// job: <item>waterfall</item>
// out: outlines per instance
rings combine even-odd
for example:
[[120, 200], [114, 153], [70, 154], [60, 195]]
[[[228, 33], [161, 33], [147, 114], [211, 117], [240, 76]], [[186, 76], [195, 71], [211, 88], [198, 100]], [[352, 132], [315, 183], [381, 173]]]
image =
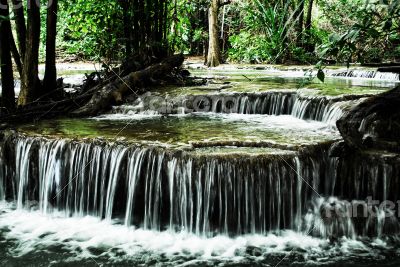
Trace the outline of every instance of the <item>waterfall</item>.
[[235, 95], [215, 95], [210, 97], [211, 107], [211, 112], [218, 113], [229, 113], [252, 114], [258, 114], [279, 115], [290, 114], [290, 110], [292, 109], [295, 97], [296, 94], [292, 93], [270, 92], [269, 93], [259, 94]]
[[343, 112], [346, 107], [350, 105], [348, 101], [342, 101], [332, 100], [328, 98], [316, 96], [303, 96], [297, 98], [294, 104], [291, 114], [293, 116], [301, 119], [321, 121], [331, 125], [335, 125], [337, 120], [343, 115]]
[[0, 151], [3, 155], [0, 171], [0, 186], [2, 198], [14, 201], [18, 209], [31, 209], [34, 202], [43, 213], [63, 212], [66, 216], [79, 217], [90, 215], [107, 220], [115, 220], [124, 225], [159, 231], [164, 230], [192, 232], [200, 236], [211, 236], [215, 234], [237, 235], [249, 233], [259, 233], [263, 234], [282, 229], [292, 229], [327, 238], [333, 238], [343, 235], [353, 238], [357, 235], [383, 235], [400, 231], [400, 226], [396, 217], [397, 212], [374, 206], [369, 209], [377, 209], [377, 217], [363, 217], [361, 225], [359, 218], [335, 216], [326, 220], [328, 212], [338, 207], [343, 211], [348, 211], [343, 200], [362, 200], [370, 197], [377, 200], [396, 200], [398, 182], [393, 178], [400, 174], [398, 159], [392, 158], [386, 159], [384, 164], [374, 158], [353, 158], [349, 160], [328, 157], [328, 148], [323, 146], [282, 155], [227, 157], [192, 153], [191, 151], [167, 150], [156, 147], [147, 147], [99, 141], [76, 141], [64, 139], [51, 140], [43, 138], [12, 134], [2, 144]]
[[[63, 164], [60, 159], [61, 154], [66, 144], [63, 140], [59, 142], [45, 142], [40, 145], [39, 152], [39, 179], [42, 183], [40, 187], [39, 198], [40, 208], [44, 213], [51, 212], [51, 205], [48, 200], [51, 196], [51, 192], [55, 190], [57, 192], [61, 191], [61, 181], [63, 173], [61, 171], [61, 164]], [[30, 161], [29, 159], [28, 154], [24, 153], [23, 156], [26, 157], [20, 164], [24, 163], [25, 161], [28, 165]], [[23, 139], [19, 139], [16, 146], [20, 146], [26, 143]], [[29, 179], [31, 175], [27, 172], [24, 172], [24, 179]], [[20, 209], [22, 206], [22, 196], [18, 195], [18, 200], [21, 204]], [[34, 143], [35, 139], [31, 138], [27, 138], [29, 143]], [[19, 161], [17, 156], [17, 165]], [[58, 197], [57, 202], [60, 200]], [[18, 165], [16, 170], [18, 171]]]
[[116, 146], [118, 147], [113, 148], [111, 152], [111, 156], [110, 167], [111, 165], [110, 171], [107, 191], [106, 198], [106, 213], [105, 215], [106, 219], [111, 220], [114, 206], [115, 195], [116, 193], [116, 188], [119, 177], [120, 170], [122, 162], [122, 158], [126, 155], [127, 148], [120, 146]]
[[18, 185], [17, 191], [18, 193], [17, 200], [18, 198], [17, 207], [22, 209], [24, 199], [27, 194], [26, 190], [27, 190], [28, 179], [29, 167], [30, 162], [29, 159], [31, 148], [33, 143], [31, 139], [28, 139], [27, 142], [18, 142], [16, 145], [16, 176], [18, 180], [16, 182]]
[[[33, 201], [38, 201], [38, 207], [43, 213], [62, 212], [67, 216], [79, 216], [92, 215], [109, 220], [117, 220], [126, 225], [142, 226], [146, 229], [159, 230], [165, 229], [190, 231], [200, 235], [209, 235], [213, 233], [237, 234], [248, 233], [264, 233], [285, 228], [294, 228], [297, 223], [294, 218], [301, 218], [305, 206], [312, 192], [299, 183], [302, 182], [292, 170], [301, 162], [301, 171], [309, 180], [320, 179], [322, 172], [313, 170], [315, 164], [307, 157], [300, 158], [287, 155], [278, 157], [216, 158], [212, 156], [198, 156], [188, 152], [182, 153], [168, 152], [160, 148], [128, 146], [98, 142], [78, 142], [64, 139], [52, 140], [35, 137], [18, 136], [9, 140], [3, 146], [15, 147], [15, 153], [7, 156], [15, 158], [15, 166], [7, 166], [15, 169], [15, 175], [6, 177], [2, 175], [0, 180], [12, 180], [14, 189], [8, 188], [4, 193], [7, 198], [16, 201], [18, 209], [30, 208]], [[299, 193], [298, 188], [304, 188], [307, 193]], [[13, 191], [18, 192], [14, 197]]]
[[135, 204], [134, 196], [136, 195], [137, 185], [141, 174], [141, 170], [143, 165], [144, 153], [146, 155], [147, 149], [136, 148], [130, 153], [127, 170], [127, 186], [128, 190], [127, 195], [127, 200], [125, 216], [125, 225], [129, 227], [132, 223], [132, 214], [134, 214], [133, 208]]
[[195, 96], [187, 96], [169, 99], [165, 98], [155, 97], [159, 104], [155, 105], [152, 97], [142, 99], [133, 105], [125, 105], [113, 108], [112, 114], [99, 117], [99, 119], [106, 118], [116, 119], [114, 115], [121, 114], [125, 116], [136, 114], [135, 116], [156, 116], [164, 113], [171, 114], [185, 114], [195, 112], [229, 113], [248, 114], [277, 115], [291, 115], [300, 119], [321, 121], [331, 125], [335, 125], [336, 121], [343, 115], [343, 111], [354, 101], [363, 96], [355, 96], [349, 99], [342, 97], [330, 97], [315, 95], [308, 95], [301, 92], [281, 92], [273, 91], [264, 93], [228, 94], [203, 95]]
[[395, 81], [399, 81], [399, 74], [397, 73], [385, 72], [381, 72], [374, 70], [353, 69], [349, 70], [345, 69], [347, 70], [334, 71], [332, 70], [327, 72], [328, 76], [335, 77], [343, 77], [362, 78], [375, 79], [380, 80]]

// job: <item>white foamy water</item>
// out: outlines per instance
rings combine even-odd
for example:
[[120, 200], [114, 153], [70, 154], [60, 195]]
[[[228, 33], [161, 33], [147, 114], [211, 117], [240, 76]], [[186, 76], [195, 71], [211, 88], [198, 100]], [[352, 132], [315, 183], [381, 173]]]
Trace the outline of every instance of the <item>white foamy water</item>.
[[399, 75], [398, 73], [386, 72], [380, 72], [372, 69], [360, 68], [343, 68], [345, 69], [331, 70], [327, 70], [326, 72], [328, 76], [333, 77], [349, 78], [368, 79], [380, 80], [393, 81], [399, 81]]
[[[239, 94], [218, 94], [212, 95], [190, 96], [180, 99], [170, 98], [155, 98], [159, 102], [156, 106], [151, 98], [139, 99], [132, 103], [113, 107], [109, 114], [104, 114], [95, 118], [97, 120], [139, 120], [165, 116], [183, 116], [193, 114], [210, 114], [210, 117], [215, 117], [214, 114], [219, 113], [229, 114], [228, 118], [236, 118], [238, 113], [251, 121], [253, 117], [246, 115], [260, 115], [264, 117], [267, 115], [291, 115], [296, 118], [304, 120], [311, 120], [323, 122], [332, 127], [336, 127], [336, 122], [343, 114], [344, 109], [352, 105], [356, 101], [340, 101], [340, 98], [328, 97], [318, 95], [312, 90], [303, 90], [296, 93], [290, 92], [274, 92], [245, 95]], [[186, 102], [196, 103], [192, 107], [188, 107]]]
[[[0, 206], [0, 229], [10, 229], [4, 233], [3, 238], [16, 242], [16, 246], [10, 252], [15, 256], [23, 256], [29, 253], [56, 246], [61, 246], [72, 253], [74, 259], [84, 259], [101, 257], [113, 261], [132, 259], [136, 259], [142, 255], [162, 255], [167, 258], [188, 257], [193, 258], [187, 265], [199, 261], [226, 261], [239, 263], [245, 259], [260, 260], [267, 259], [271, 256], [283, 258], [297, 252], [301, 252], [307, 262], [329, 262], [349, 258], [360, 253], [364, 256], [374, 257], [377, 252], [360, 241], [343, 238], [339, 243], [332, 244], [328, 241], [292, 231], [281, 231], [279, 235], [271, 233], [266, 235], [245, 235], [232, 238], [227, 236], [221, 235], [209, 238], [183, 232], [177, 233], [169, 231], [160, 232], [127, 227], [114, 222], [88, 216], [67, 218], [59, 214], [45, 215], [38, 211], [12, 210], [10, 204], [2, 202]], [[374, 248], [383, 249], [387, 247], [386, 241], [376, 240], [371, 243]], [[250, 251], [258, 251], [257, 256]]]
[[[388, 81], [399, 82], [399, 74], [395, 73], [387, 72], [379, 72], [375, 70], [371, 69], [363, 68], [349, 68], [351, 69], [344, 68], [339, 69], [326, 69], [324, 74], [328, 77], [333, 78], [345, 79], [364, 80], [368, 79], [378, 81]], [[298, 69], [290, 70], [269, 69], [264, 72], [278, 77], [287, 78], [316, 77], [317, 73], [315, 70], [309, 70], [307, 71]]]
[[22, 244], [14, 251], [20, 254], [25, 254], [35, 250], [39, 245], [48, 246], [62, 243], [74, 251], [78, 246], [83, 251], [81, 256], [90, 255], [88, 248], [95, 247], [101, 248], [106, 251], [112, 248], [119, 248], [128, 255], [133, 255], [145, 251], [151, 251], [164, 253], [168, 255], [181, 254], [195, 254], [202, 258], [223, 257], [231, 258], [235, 256], [237, 251], [250, 245], [262, 247], [269, 253], [282, 251], [291, 246], [306, 249], [318, 247], [327, 242], [312, 237], [290, 231], [284, 232], [281, 237], [271, 234], [266, 236], [256, 235], [248, 235], [232, 238], [222, 235], [211, 238], [207, 238], [184, 232], [176, 233], [169, 231], [160, 232], [148, 230], [137, 229], [118, 224], [112, 221], [102, 220], [98, 218], [89, 216], [83, 217], [73, 217], [67, 218], [60, 214], [44, 215], [39, 211], [11, 210], [7, 204], [3, 203], [0, 209], [3, 213], [0, 217], [0, 228], [9, 228], [10, 232], [6, 234], [6, 238], [15, 238]]
[[221, 119], [227, 122], [249, 122], [255, 125], [249, 125], [249, 128], [253, 128], [268, 129], [280, 131], [280, 130], [291, 131], [303, 131], [305, 135], [317, 132], [323, 134], [328, 134], [337, 135], [338, 133], [330, 124], [323, 122], [311, 120], [305, 120], [295, 117], [291, 115], [257, 115], [239, 114], [209, 113], [196, 113], [195, 116], [200, 116], [209, 117], [215, 119]]
[[155, 118], [164, 116], [162, 114], [156, 111], [148, 110], [144, 111], [140, 111], [140, 112], [135, 111], [131, 111], [124, 113], [120, 113], [104, 114], [93, 118], [93, 119], [101, 121], [102, 120], [123, 121], [128, 120], [139, 120]]

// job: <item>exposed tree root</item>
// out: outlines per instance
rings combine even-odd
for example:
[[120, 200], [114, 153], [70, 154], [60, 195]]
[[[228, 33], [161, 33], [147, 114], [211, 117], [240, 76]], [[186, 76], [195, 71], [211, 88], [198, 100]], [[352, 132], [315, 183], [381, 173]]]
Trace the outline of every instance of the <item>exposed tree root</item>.
[[[125, 98], [132, 94], [139, 94], [143, 89], [162, 84], [167, 80], [171, 82], [174, 78], [172, 74], [175, 69], [180, 67], [184, 60], [183, 55], [176, 55], [167, 58], [160, 62], [149, 65], [151, 61], [147, 61], [144, 63], [139, 63], [135, 60], [122, 64], [119, 68], [110, 69], [104, 74], [95, 73], [88, 75], [86, 81], [76, 93], [68, 94], [65, 93], [62, 86], [50, 94], [45, 95], [23, 107], [19, 108], [12, 114], [0, 114], [0, 122], [15, 123], [30, 121], [35, 121], [40, 119], [70, 116], [78, 117], [89, 116], [94, 116], [116, 104], [122, 103]], [[96, 77], [102, 78], [96, 80]], [[175, 77], [175, 81], [179, 78]]]
[[143, 70], [133, 72], [110, 83], [99, 90], [96, 90], [89, 102], [82, 107], [72, 112], [73, 115], [78, 116], [91, 116], [96, 115], [101, 111], [106, 109], [112, 105], [121, 103], [126, 95], [131, 94], [137, 94], [141, 88], [159, 83], [160, 79], [164, 78], [171, 73], [174, 68], [181, 66], [184, 60], [183, 55], [176, 55], [163, 60], [161, 63], [150, 66]]

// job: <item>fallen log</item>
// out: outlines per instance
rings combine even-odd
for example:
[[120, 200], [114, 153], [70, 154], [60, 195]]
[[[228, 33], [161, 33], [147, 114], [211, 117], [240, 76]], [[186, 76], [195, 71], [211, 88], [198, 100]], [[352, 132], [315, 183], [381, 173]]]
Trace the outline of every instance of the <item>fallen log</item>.
[[95, 92], [89, 102], [80, 108], [72, 112], [71, 115], [80, 117], [87, 116], [95, 116], [100, 112], [109, 108], [113, 105], [121, 103], [125, 96], [132, 94], [138, 94], [141, 88], [154, 84], [154, 82], [166, 77], [176, 68], [182, 65], [184, 59], [184, 55], [176, 55], [163, 60], [159, 63], [138, 71], [133, 72], [123, 77], [119, 77], [114, 81], [106, 85]]

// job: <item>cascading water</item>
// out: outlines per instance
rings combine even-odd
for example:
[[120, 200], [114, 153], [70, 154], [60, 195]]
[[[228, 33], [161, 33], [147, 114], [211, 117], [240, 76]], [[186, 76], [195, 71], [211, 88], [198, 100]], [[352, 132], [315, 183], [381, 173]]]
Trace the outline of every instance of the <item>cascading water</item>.
[[[304, 205], [312, 195], [309, 190], [297, 190], [303, 181], [291, 171], [291, 166], [301, 165], [301, 171], [316, 185], [322, 174], [314, 169], [316, 162], [309, 164], [310, 159], [301, 159], [286, 155], [269, 158], [229, 159], [170, 154], [156, 148], [130, 147], [114, 144], [77, 143], [65, 140], [50, 140], [20, 136], [5, 145], [15, 146], [15, 176], [1, 178], [11, 180], [12, 187], [2, 192], [7, 198], [16, 200], [19, 209], [28, 207], [24, 204], [29, 201], [39, 200], [39, 207], [42, 212], [50, 214], [55, 211], [61, 211], [70, 216], [94, 215], [109, 220], [119, 217], [127, 226], [134, 225], [142, 226], [146, 229], [159, 230], [166, 229], [183, 230], [207, 236], [213, 233], [237, 234], [250, 233], [265, 233], [283, 228], [295, 228], [294, 216], [301, 217]], [[14, 167], [8, 165], [4, 171], [10, 172]], [[289, 203], [283, 199], [290, 199]]]
[[328, 76], [335, 77], [360, 78], [364, 78], [382, 80], [395, 81], [399, 81], [399, 74], [397, 73], [385, 72], [381, 72], [374, 70], [353, 69], [355, 70], [332, 71], [328, 71]]
[[349, 99], [342, 97], [329, 97], [304, 94], [300, 92], [276, 92], [247, 94], [226, 94], [204, 95], [198, 95], [173, 98], [152, 97], [147, 96], [139, 101], [134, 105], [126, 105], [117, 107], [113, 109], [112, 113], [116, 114], [152, 116], [156, 116], [162, 114], [174, 114], [172, 113], [182, 114], [196, 112], [231, 113], [246, 114], [283, 115], [291, 115], [299, 119], [321, 121], [331, 125], [335, 125], [336, 121], [341, 117], [345, 109], [364, 96], [355, 96]]
[[[110, 141], [101, 138], [80, 140], [66, 138], [42, 137], [7, 131], [0, 145], [0, 212], [0, 232], [9, 238], [23, 240], [17, 251], [22, 254], [32, 253], [35, 249], [62, 245], [84, 257], [101, 256], [134, 258], [134, 264], [150, 264], [164, 262], [167, 257], [170, 265], [182, 264], [181, 260], [201, 265], [206, 263], [197, 259], [231, 260], [236, 264], [243, 264], [251, 258], [251, 264], [262, 258], [270, 260], [270, 254], [278, 255], [277, 260], [267, 261], [267, 265], [276, 265], [285, 256], [291, 257], [292, 249], [297, 256], [317, 261], [339, 255], [380, 250], [388, 245], [388, 238], [395, 238], [400, 231], [397, 209], [379, 205], [384, 200], [396, 201], [398, 197], [400, 162], [397, 156], [377, 157], [373, 152], [358, 156], [330, 157], [330, 147], [336, 137], [311, 144], [307, 142], [291, 144], [283, 135], [274, 137], [273, 141], [251, 142], [250, 124], [242, 124], [249, 128], [244, 142], [209, 139], [189, 143], [182, 147], [154, 142], [142, 143], [128, 140]], [[279, 121], [298, 123], [298, 119], [321, 121], [317, 122], [305, 122], [338, 133], [334, 126], [337, 120], [353, 104], [363, 100], [363, 95], [330, 97], [292, 90], [251, 93], [214, 94], [185, 96], [170, 99], [157, 97], [157, 103], [147, 103], [143, 100], [131, 105], [117, 107], [111, 112], [117, 115], [122, 113], [131, 118], [163, 117], [176, 111], [180, 113], [199, 112], [211, 119], [210, 113], [227, 113], [219, 116], [219, 120], [255, 120], [254, 114], [258, 114], [257, 120], [269, 124]], [[270, 149], [258, 154], [246, 150], [246, 145]], [[173, 139], [170, 128], [160, 129], [162, 134]], [[275, 135], [281, 131], [293, 131], [294, 125], [268, 134]], [[175, 135], [184, 135], [186, 130], [173, 128]], [[229, 149], [229, 153], [212, 153], [213, 149]], [[177, 122], [187, 120], [189, 116], [178, 116]], [[374, 240], [370, 247], [360, 240]], [[143, 260], [147, 254], [157, 256], [157, 260], [151, 258]], [[369, 198], [380, 202], [370, 205]], [[311, 134], [308, 129], [303, 135]]]
[[[19, 136], [10, 136], [4, 144], [2, 150], [16, 148], [7, 162], [15, 162], [15, 166], [3, 165], [2, 173], [15, 173], [15, 175], [2, 176], [1, 195], [16, 201], [18, 209], [30, 207], [25, 204], [30, 201], [39, 201], [39, 209], [44, 213], [50, 214], [55, 211], [62, 211], [68, 216], [77, 216], [94, 215], [107, 220], [118, 219], [128, 226], [135, 225], [154, 230], [172, 229], [178, 231], [186, 231], [208, 236], [218, 233], [233, 235], [252, 233], [267, 233], [273, 230], [286, 229], [299, 230], [303, 228], [302, 219], [307, 212], [307, 206], [321, 195], [340, 195], [350, 199], [361, 199], [371, 196], [377, 199], [381, 195], [389, 198], [397, 195], [389, 185], [389, 180], [379, 181], [382, 174], [398, 172], [395, 165], [386, 164], [383, 169], [377, 164], [368, 166], [361, 164], [360, 170], [353, 170], [358, 174], [351, 178], [352, 173], [340, 174], [354, 168], [346, 163], [335, 164], [324, 149], [305, 155], [292, 152], [288, 154], [263, 157], [224, 158], [209, 156], [195, 156], [189, 152], [181, 153], [169, 152], [159, 148], [127, 146], [119, 144], [76, 142], [63, 139], [57, 140]], [[321, 207], [323, 202], [318, 202], [313, 213], [313, 227], [318, 224], [318, 236], [327, 237], [340, 226], [349, 224], [350, 218], [346, 218], [346, 222], [336, 221], [330, 229], [321, 230]], [[352, 237], [363, 232], [364, 228], [354, 229], [346, 228], [341, 234]], [[327, 205], [340, 202], [328, 200]]]

